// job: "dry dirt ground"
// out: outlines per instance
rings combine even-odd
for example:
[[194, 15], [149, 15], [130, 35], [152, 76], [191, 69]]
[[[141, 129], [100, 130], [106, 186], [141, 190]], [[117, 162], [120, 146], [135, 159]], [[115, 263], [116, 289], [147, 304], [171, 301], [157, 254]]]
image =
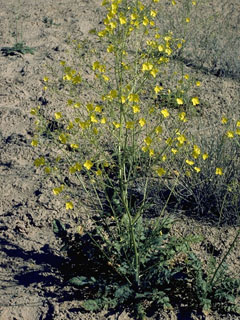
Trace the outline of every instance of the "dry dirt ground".
[[[130, 319], [126, 312], [111, 314], [104, 312], [97, 314], [87, 314], [81, 313], [80, 303], [71, 296], [71, 288], [62, 286], [62, 280], [58, 267], [62, 260], [59, 250], [59, 246], [53, 234], [51, 224], [53, 218], [58, 218], [71, 226], [74, 222], [74, 217], [61, 210], [61, 205], [52, 196], [48, 186], [37, 173], [33, 165], [33, 160], [36, 156], [34, 148], [30, 145], [33, 133], [33, 124], [34, 120], [29, 114], [31, 108], [44, 103], [43, 78], [46, 72], [45, 64], [58, 64], [60, 60], [66, 58], [66, 51], [68, 47], [65, 40], [70, 36], [82, 38], [88, 35], [88, 31], [99, 24], [100, 19], [95, 9], [99, 6], [101, 1], [95, 0], [0, 0], [0, 49], [14, 44], [16, 36], [21, 37], [29, 47], [35, 48], [34, 53], [8, 55], [0, 54], [0, 199], [0, 320], [29, 320], [52, 319], [61, 320], [70, 319], [74, 320], [79, 319], [89, 320], [98, 319]], [[237, 85], [231, 78], [221, 79], [213, 76], [203, 81], [208, 95], [219, 93], [218, 103], [224, 103], [224, 99], [228, 99], [229, 104], [236, 96]], [[227, 228], [220, 231], [204, 225], [205, 234], [216, 232], [221, 233], [217, 245], [224, 250], [234, 237], [235, 228]], [[157, 319], [191, 319], [190, 315], [177, 315], [170, 312], [157, 315]], [[240, 261], [239, 252], [236, 248], [230, 257], [228, 262], [233, 269], [239, 268]], [[208, 317], [192, 315], [192, 319], [206, 319], [210, 320], [221, 319], [238, 319], [230, 315], [221, 316], [211, 313]], [[193, 231], [196, 225], [186, 219], [180, 227], [184, 230], [190, 227]]]

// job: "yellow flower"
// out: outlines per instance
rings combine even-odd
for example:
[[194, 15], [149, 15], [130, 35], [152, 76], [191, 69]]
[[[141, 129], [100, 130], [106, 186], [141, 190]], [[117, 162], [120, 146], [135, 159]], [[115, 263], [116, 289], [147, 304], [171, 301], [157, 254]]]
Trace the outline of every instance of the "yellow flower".
[[133, 106], [132, 107], [134, 113], [139, 113], [140, 111], [140, 107], [138, 105], [135, 105]]
[[202, 170], [198, 167], [194, 167], [194, 169], [197, 173], [201, 171]]
[[46, 167], [44, 170], [46, 174], [50, 174], [51, 172], [51, 168], [50, 167]]
[[129, 70], [129, 67], [126, 63], [122, 62], [121, 64], [125, 70]]
[[36, 146], [38, 145], [38, 140], [32, 140], [31, 145], [35, 147]]
[[72, 210], [73, 208], [73, 204], [70, 200], [70, 202], [66, 202], [65, 207], [66, 205], [66, 210]]
[[79, 127], [83, 129], [84, 130], [90, 126], [88, 125], [90, 125], [88, 121], [82, 122], [80, 120], [79, 125]]
[[128, 99], [131, 103], [132, 102], [138, 103], [139, 102], [139, 98], [138, 94], [134, 94], [132, 93], [128, 95]]
[[162, 127], [161, 126], [157, 126], [155, 129], [156, 134], [161, 134], [162, 132]]
[[145, 26], [147, 26], [149, 23], [149, 19], [145, 16], [144, 15], [143, 24]]
[[237, 121], [236, 126], [239, 127], [240, 127], [240, 121]]
[[76, 162], [75, 167], [77, 171], [81, 171], [82, 169], [82, 165], [78, 162]]
[[106, 121], [106, 117], [103, 117], [101, 120], [101, 124], [105, 124], [107, 120]]
[[176, 5], [176, 1], [174, 0], [172, 0], [172, 5]]
[[134, 13], [132, 14], [131, 15], [131, 20], [136, 20], [138, 16], [136, 15], [138, 14]]
[[164, 51], [164, 46], [163, 45], [159, 45], [158, 48], [159, 53], [160, 52]]
[[49, 78], [48, 77], [44, 77], [43, 80], [44, 82], [48, 82]]
[[80, 74], [76, 75], [76, 76], [72, 78], [72, 82], [73, 84], [77, 84], [82, 82], [82, 79]]
[[57, 187], [52, 190], [54, 195], [58, 195], [59, 194], [63, 191], [64, 187], [64, 185], [59, 186], [61, 187]]
[[73, 100], [72, 99], [69, 99], [68, 98], [67, 103], [69, 106], [73, 104]]
[[193, 97], [191, 100], [193, 105], [195, 106], [199, 104], [200, 103], [198, 97]]
[[166, 173], [166, 170], [165, 169], [160, 167], [160, 168], [157, 169], [156, 172], [158, 175], [160, 177]]
[[223, 171], [222, 168], [216, 168], [216, 173], [215, 171], [216, 175], [223, 175]]
[[157, 13], [155, 10], [151, 10], [150, 14], [152, 17], [156, 17]]
[[108, 82], [109, 81], [109, 77], [108, 76], [103, 74], [102, 76], [104, 80], [104, 81]]
[[190, 18], [188, 17], [184, 20], [188, 23], [190, 22]]
[[166, 118], [170, 116], [170, 115], [167, 109], [162, 109], [161, 112], [165, 119]]
[[121, 102], [123, 105], [126, 101], [126, 97], [125, 96], [121, 96]]
[[170, 145], [168, 146], [172, 145], [173, 141], [172, 142], [172, 138], [169, 137], [166, 141], [166, 144]]
[[156, 94], [164, 89], [163, 88], [163, 87], [158, 85], [156, 86], [155, 86], [154, 90]]
[[144, 139], [144, 141], [148, 146], [152, 143], [152, 139], [148, 136]]
[[183, 112], [179, 113], [178, 117], [179, 115], [179, 120], [185, 122], [187, 121], [186, 117], [186, 113], [184, 112]]
[[74, 174], [76, 171], [76, 170], [75, 166], [71, 166], [70, 168], [69, 166], [69, 170], [70, 174]]
[[149, 63], [151, 62], [145, 62], [147, 63], [143, 63], [142, 65], [142, 69], [143, 73], [145, 71], [151, 71], [153, 68], [153, 64]]
[[72, 147], [70, 148], [77, 149], [79, 148], [79, 144], [73, 144], [75, 143], [69, 145]]
[[134, 121], [127, 121], [126, 124], [126, 128], [129, 129], [133, 129], [134, 125]]
[[184, 77], [187, 81], [189, 79], [189, 75], [187, 73], [185, 76], [184, 74]]
[[108, 46], [107, 51], [108, 52], [110, 53], [114, 51], [114, 46], [112, 44]]
[[103, 6], [109, 3], [109, 1], [107, 0], [103, 0], [101, 4]]
[[38, 167], [45, 164], [45, 160], [44, 157], [40, 157], [40, 158], [35, 159], [34, 164], [37, 168]]
[[200, 81], [196, 81], [196, 86], [200, 86], [201, 84], [201, 82]]
[[149, 152], [149, 156], [152, 157], [154, 156], [154, 149], [150, 149]]
[[203, 160], [206, 160], [208, 158], [208, 154], [206, 153], [205, 152], [202, 156]]
[[140, 126], [142, 127], [146, 124], [146, 120], [143, 118], [142, 117], [139, 121]]
[[98, 105], [95, 107], [95, 111], [99, 113], [103, 112], [102, 111], [102, 107]]
[[92, 103], [88, 103], [86, 106], [87, 110], [90, 112], [92, 112], [94, 109], [94, 107]]
[[116, 128], [120, 128], [121, 124], [117, 122], [114, 121], [113, 124], [115, 127]]
[[102, 175], [102, 171], [99, 169], [94, 173], [98, 176]]
[[154, 68], [150, 71], [150, 74], [155, 78], [158, 72], [158, 69]]
[[31, 115], [37, 115], [38, 111], [37, 108], [32, 108], [30, 112]]
[[191, 172], [188, 170], [186, 170], [185, 174], [188, 178], [189, 177], [191, 176]]
[[143, 146], [142, 149], [143, 152], [147, 152], [148, 149], [147, 146]]
[[178, 105], [183, 105], [183, 99], [179, 98], [176, 99]]
[[192, 5], [196, 5], [196, 1], [192, 1]]
[[67, 140], [66, 135], [64, 135], [63, 133], [59, 135], [59, 140], [64, 144], [66, 144]]
[[152, 114], [155, 110], [154, 106], [153, 106], [149, 108], [149, 114]]
[[114, 21], [110, 22], [109, 24], [112, 30], [116, 28], [117, 27], [117, 23]]
[[84, 164], [84, 167], [88, 170], [90, 170], [92, 168], [93, 164], [91, 160], [87, 160]]
[[126, 17], [122, 16], [120, 17], [119, 18], [120, 24], [122, 25], [127, 23], [127, 21]]
[[172, 51], [170, 48], [166, 48], [165, 51], [167, 54], [167, 55], [171, 55]]
[[181, 135], [177, 137], [178, 142], [179, 140], [180, 145], [184, 144], [185, 140], [186, 142], [186, 137], [183, 135]]
[[91, 115], [90, 118], [92, 123], [98, 123], [98, 121], [95, 116], [96, 115]]
[[240, 135], [240, 129], [236, 129], [235, 133], [238, 135]]
[[162, 156], [162, 160], [164, 163], [167, 159], [167, 156], [165, 155]]
[[199, 156], [201, 152], [200, 148], [196, 145], [194, 145], [193, 156], [196, 160]]
[[187, 158], [186, 163], [191, 166], [194, 165], [194, 161], [190, 160], [188, 160]]
[[57, 112], [55, 113], [55, 117], [58, 121], [58, 119], [62, 118], [62, 113], [61, 112]]
[[226, 134], [228, 138], [233, 138], [234, 136], [234, 132], [232, 131], [227, 131]]
[[74, 104], [74, 108], [79, 108], [80, 107], [80, 103], [78, 102]]
[[226, 124], [228, 121], [229, 120], [225, 117], [221, 117], [223, 118], [221, 120], [222, 124]]
[[171, 151], [174, 155], [175, 154], [179, 151], [175, 148], [172, 148]]
[[114, 90], [114, 89], [110, 91], [108, 97], [111, 99], [113, 99], [117, 97], [117, 90]]
[[102, 37], [106, 36], [107, 32], [106, 28], [105, 30], [103, 30], [99, 32], [98, 31], [98, 36], [101, 37]]

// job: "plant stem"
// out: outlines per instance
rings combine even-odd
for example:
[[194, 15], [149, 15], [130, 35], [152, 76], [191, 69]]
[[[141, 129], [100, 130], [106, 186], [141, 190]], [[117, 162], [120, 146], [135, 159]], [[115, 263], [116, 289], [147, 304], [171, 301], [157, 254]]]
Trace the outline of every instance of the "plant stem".
[[214, 273], [212, 278], [210, 282], [210, 286], [211, 288], [214, 284], [214, 281], [218, 273], [218, 272], [225, 261], [227, 257], [233, 248], [240, 234], [240, 227], [233, 241], [228, 250], [224, 256], [222, 260], [219, 264]]

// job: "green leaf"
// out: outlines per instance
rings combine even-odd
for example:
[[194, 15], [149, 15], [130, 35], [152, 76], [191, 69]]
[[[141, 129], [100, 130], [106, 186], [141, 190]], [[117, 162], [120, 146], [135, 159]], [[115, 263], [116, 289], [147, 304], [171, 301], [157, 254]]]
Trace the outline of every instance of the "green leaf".
[[97, 311], [101, 309], [102, 307], [102, 303], [101, 299], [97, 299], [93, 300], [94, 299], [90, 299], [85, 301], [84, 302], [82, 306], [85, 310], [90, 311]]
[[92, 277], [90, 279], [84, 276], [77, 276], [79, 277], [74, 277], [69, 280], [69, 283], [76, 286], [83, 286], [92, 284], [96, 282], [96, 279]]
[[66, 232], [65, 227], [58, 219], [55, 219], [53, 222], [53, 232], [58, 236], [59, 236], [64, 233]]

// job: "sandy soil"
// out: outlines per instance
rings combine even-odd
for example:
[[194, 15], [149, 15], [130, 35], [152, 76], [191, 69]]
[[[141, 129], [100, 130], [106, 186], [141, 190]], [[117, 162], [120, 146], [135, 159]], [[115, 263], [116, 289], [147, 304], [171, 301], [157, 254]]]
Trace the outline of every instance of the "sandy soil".
[[[95, 9], [101, 1], [95, 0], [20, 0], [0, 1], [0, 48], [14, 45], [14, 32], [20, 34], [28, 46], [35, 48], [34, 54], [20, 54], [5, 56], [0, 53], [0, 183], [1, 187], [0, 200], [0, 320], [27, 320], [54, 319], [58, 320], [73, 319], [82, 319], [86, 320], [95, 319], [129, 319], [127, 312], [111, 314], [104, 312], [97, 314], [81, 314], [80, 302], [71, 297], [71, 288], [63, 286], [62, 279], [58, 266], [64, 260], [59, 251], [59, 246], [53, 234], [51, 224], [53, 218], [58, 218], [71, 227], [74, 223], [74, 217], [61, 211], [61, 204], [52, 198], [49, 187], [36, 172], [32, 161], [36, 157], [35, 150], [30, 144], [33, 134], [33, 118], [29, 116], [30, 109], [44, 103], [43, 78], [46, 72], [45, 65], [50, 64], [56, 64], [66, 57], [67, 44], [65, 40], [70, 36], [81, 38], [87, 35], [89, 30], [98, 25], [100, 19]], [[208, 89], [207, 94], [212, 95], [211, 89], [216, 88], [216, 82], [220, 88], [220, 105], [224, 96], [229, 101], [235, 97], [236, 85], [231, 79], [219, 80], [213, 76], [212, 80], [205, 78], [205, 85]], [[235, 229], [228, 228], [222, 235], [218, 244], [223, 250], [233, 237]], [[158, 314], [158, 319], [190, 319], [190, 315], [177, 316], [173, 313]], [[236, 249], [229, 259], [230, 263], [234, 268], [239, 267], [240, 261], [239, 253]], [[215, 314], [209, 315], [206, 320], [225, 319]], [[193, 225], [188, 221], [182, 221], [182, 229], [186, 229]], [[191, 319], [204, 319], [203, 315], [198, 317], [193, 315]], [[204, 233], [213, 232], [207, 227]], [[226, 319], [238, 319], [228, 315]]]

